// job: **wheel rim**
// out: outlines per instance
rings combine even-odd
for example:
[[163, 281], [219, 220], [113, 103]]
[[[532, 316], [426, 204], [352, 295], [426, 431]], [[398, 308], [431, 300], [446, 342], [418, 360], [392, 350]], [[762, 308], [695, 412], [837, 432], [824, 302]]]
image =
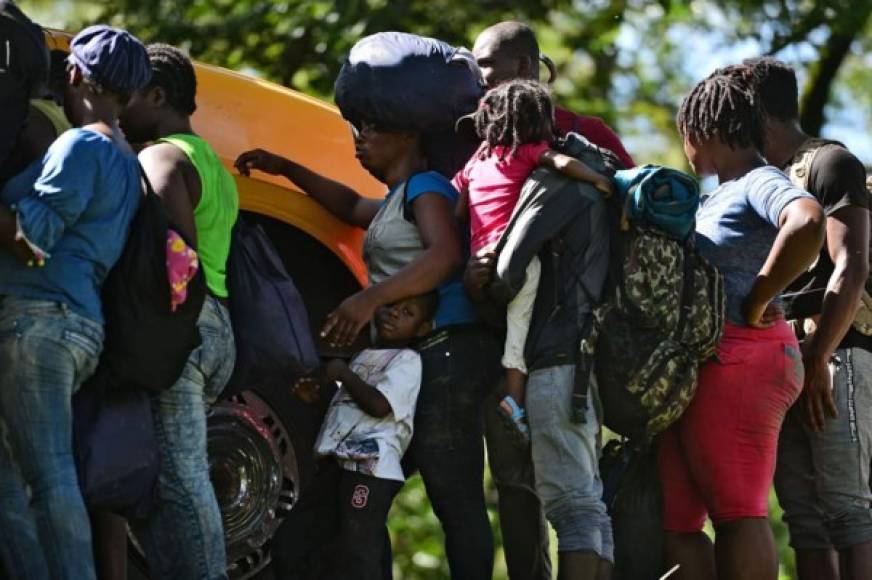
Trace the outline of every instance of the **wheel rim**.
[[[244, 580], [257, 574], [270, 563], [269, 542], [284, 518], [296, 503], [299, 478], [295, 453], [289, 436], [282, 422], [267, 402], [252, 391], [246, 391], [229, 400], [219, 402], [208, 413], [208, 447], [210, 475], [222, 516], [228, 565], [228, 576], [233, 580]], [[134, 550], [143, 554], [135, 537], [130, 537]]]

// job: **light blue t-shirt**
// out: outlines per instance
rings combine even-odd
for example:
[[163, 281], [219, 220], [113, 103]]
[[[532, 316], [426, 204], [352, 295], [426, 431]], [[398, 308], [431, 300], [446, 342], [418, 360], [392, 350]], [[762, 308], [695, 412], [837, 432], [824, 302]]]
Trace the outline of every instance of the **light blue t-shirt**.
[[723, 183], [710, 193], [703, 195], [696, 217], [696, 246], [700, 254], [711, 262], [725, 276], [726, 312], [728, 320], [735, 324], [746, 324], [740, 307], [766, 260], [778, 233], [781, 212], [790, 203], [800, 198], [814, 199], [810, 194], [794, 186], [782, 172], [770, 165], [753, 170], [737, 179]]
[[142, 198], [140, 171], [136, 155], [122, 150], [103, 134], [85, 129], [73, 129], [64, 133], [52, 144], [43, 158], [34, 162], [25, 171], [9, 180], [0, 193], [0, 202], [15, 211], [20, 229], [30, 243], [48, 254], [43, 267], [29, 267], [8, 253], [0, 250], [0, 294], [64, 303], [77, 313], [98, 322], [103, 323], [100, 289], [108, 272], [119, 258], [127, 238], [130, 223]]

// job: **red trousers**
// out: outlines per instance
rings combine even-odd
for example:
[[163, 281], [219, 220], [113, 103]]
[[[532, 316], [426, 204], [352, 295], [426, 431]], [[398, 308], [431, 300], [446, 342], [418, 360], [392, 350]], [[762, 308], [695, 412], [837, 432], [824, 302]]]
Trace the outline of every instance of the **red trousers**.
[[763, 330], [728, 324], [715, 359], [701, 368], [697, 393], [683, 416], [663, 434], [659, 443], [659, 468], [664, 492], [664, 526], [667, 531], [688, 533], [702, 530], [707, 514], [716, 525], [739, 519], [767, 516], [769, 491], [773, 481], [778, 437], [786, 412], [800, 394], [803, 382], [803, 367], [796, 338], [788, 325], [781, 320], [774, 327]]

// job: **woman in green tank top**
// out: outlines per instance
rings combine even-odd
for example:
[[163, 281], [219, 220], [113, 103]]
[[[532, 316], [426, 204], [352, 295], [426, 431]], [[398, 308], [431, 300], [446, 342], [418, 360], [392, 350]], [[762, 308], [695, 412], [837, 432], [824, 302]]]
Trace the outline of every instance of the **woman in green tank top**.
[[182, 151], [196, 170], [201, 184], [201, 193], [199, 201], [193, 209], [193, 215], [197, 241], [196, 245], [200, 260], [210, 292], [220, 298], [228, 298], [226, 282], [226, 264], [230, 249], [230, 233], [238, 215], [239, 205], [237, 189], [233, 179], [209, 144], [196, 135], [178, 133], [159, 139], [157, 143], [168, 143]]
[[154, 75], [151, 85], [133, 96], [122, 119], [122, 127], [133, 142], [154, 142], [140, 153], [140, 162], [175, 226], [195, 245], [209, 291], [197, 324], [203, 343], [191, 353], [181, 377], [171, 388], [155, 396], [154, 417], [160, 445], [162, 472], [157, 491], [158, 500], [152, 515], [134, 526], [137, 538], [143, 544], [153, 576], [163, 578], [226, 579], [226, 557], [220, 511], [209, 478], [206, 441], [206, 410], [227, 384], [235, 362], [235, 344], [228, 311], [223, 302], [227, 298], [226, 271], [232, 229], [240, 209], [236, 184], [208, 143], [194, 134], [190, 118], [195, 109], [196, 78], [191, 62], [178, 50], [165, 44], [147, 47]]

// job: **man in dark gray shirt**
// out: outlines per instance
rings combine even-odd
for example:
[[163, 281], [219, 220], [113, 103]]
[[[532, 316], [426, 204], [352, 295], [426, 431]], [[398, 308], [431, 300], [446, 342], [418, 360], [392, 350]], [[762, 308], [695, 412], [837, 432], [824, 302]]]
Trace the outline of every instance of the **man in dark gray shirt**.
[[872, 491], [869, 484], [872, 455], [872, 338], [858, 331], [855, 316], [868, 277], [869, 225], [869, 196], [863, 164], [841, 144], [812, 138], [799, 127], [797, 82], [793, 69], [771, 57], [745, 61], [738, 73], [751, 75], [768, 118], [766, 158], [819, 200], [826, 214], [826, 240], [816, 264], [790, 287], [785, 297], [787, 319], [800, 321], [805, 372], [803, 395], [789, 412], [780, 436], [775, 484], [790, 532], [791, 546], [796, 550], [798, 580], [872, 579]]

